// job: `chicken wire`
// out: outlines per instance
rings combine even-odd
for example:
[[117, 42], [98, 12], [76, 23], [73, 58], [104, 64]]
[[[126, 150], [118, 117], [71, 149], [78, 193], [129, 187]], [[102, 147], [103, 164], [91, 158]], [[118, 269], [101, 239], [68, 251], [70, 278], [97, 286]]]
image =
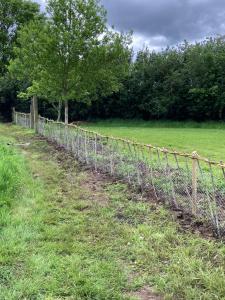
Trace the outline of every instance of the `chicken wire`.
[[[78, 161], [97, 171], [111, 175], [126, 182], [143, 193], [148, 193], [155, 199], [163, 202], [169, 206], [193, 215], [203, 221], [211, 224], [219, 237], [225, 234], [225, 209], [224, 205], [225, 197], [225, 165], [222, 163], [216, 163], [200, 157], [196, 153], [190, 154], [181, 153], [148, 145], [133, 142], [123, 139], [104, 136], [92, 131], [86, 130], [75, 125], [66, 125], [60, 122], [55, 122], [39, 116], [38, 129], [39, 134], [56, 143], [72, 153]], [[19, 125], [30, 128], [30, 114], [22, 114], [15, 111], [14, 118], [14, 122]]]
[[31, 128], [31, 116], [30, 114], [22, 113], [14, 112], [13, 116], [13, 120], [16, 124], [27, 128]]

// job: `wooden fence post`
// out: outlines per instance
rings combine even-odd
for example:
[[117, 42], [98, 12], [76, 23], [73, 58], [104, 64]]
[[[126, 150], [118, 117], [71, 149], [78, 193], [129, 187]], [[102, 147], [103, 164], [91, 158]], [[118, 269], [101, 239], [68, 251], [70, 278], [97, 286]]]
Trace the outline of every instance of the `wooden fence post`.
[[65, 124], [68, 125], [69, 121], [68, 112], [69, 108], [68, 107], [68, 100], [66, 100], [65, 103]]
[[15, 122], [15, 116], [16, 112], [15, 111], [15, 107], [13, 107], [12, 110], [12, 120], [14, 124]]
[[198, 156], [197, 152], [193, 152], [192, 155], [192, 214], [195, 215], [197, 214], [197, 189], [198, 173], [197, 175], [198, 167]]
[[30, 128], [33, 129], [34, 129], [34, 114], [33, 103], [33, 99], [31, 100], [30, 109]]
[[35, 133], [38, 133], [38, 117], [39, 119], [38, 112], [38, 101], [37, 96], [33, 96], [32, 101], [33, 111], [33, 115], [34, 125]]

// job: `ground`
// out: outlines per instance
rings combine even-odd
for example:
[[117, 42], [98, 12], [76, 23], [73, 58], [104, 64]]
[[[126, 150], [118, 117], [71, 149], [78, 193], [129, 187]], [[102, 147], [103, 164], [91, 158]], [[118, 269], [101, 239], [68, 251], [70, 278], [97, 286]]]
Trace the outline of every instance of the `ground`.
[[16, 149], [21, 156], [25, 157], [24, 162], [28, 174], [25, 192], [18, 197], [5, 221], [1, 222], [0, 243], [0, 299], [71, 299], [80, 300], [155, 299], [225, 299], [225, 244], [212, 238], [207, 239], [198, 234], [183, 230], [170, 211], [155, 203], [151, 203], [151, 199], [144, 199], [132, 192], [121, 182], [113, 182], [111, 179], [81, 167], [72, 156], [29, 131], [15, 126], [7, 125], [0, 125], [0, 141]]
[[83, 126], [104, 134], [113, 136], [126, 138], [140, 142], [157, 146], [189, 153], [196, 151], [202, 156], [214, 160], [221, 161], [221, 160], [225, 161], [225, 143], [224, 141], [225, 127], [224, 123], [215, 122], [203, 123], [190, 122], [156, 121], [136, 121], [132, 120], [128, 121], [120, 120], [115, 120], [107, 121], [102, 121], [80, 124]]

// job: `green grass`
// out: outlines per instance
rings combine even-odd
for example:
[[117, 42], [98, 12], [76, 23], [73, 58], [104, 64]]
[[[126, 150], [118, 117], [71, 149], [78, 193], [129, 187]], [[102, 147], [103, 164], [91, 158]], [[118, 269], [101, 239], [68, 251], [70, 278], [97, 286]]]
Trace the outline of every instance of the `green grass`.
[[207, 123], [185, 122], [153, 121], [136, 121], [109, 120], [107, 121], [99, 121], [91, 123], [86, 123], [81, 126], [85, 127], [103, 134], [124, 138], [140, 142], [170, 149], [173, 149], [189, 153], [196, 151], [202, 156], [211, 159], [219, 161], [225, 161], [225, 123], [221, 123], [211, 122]]
[[[8, 212], [0, 232], [0, 300], [35, 299], [113, 300], [138, 299], [132, 295], [147, 286], [164, 295], [166, 299], [225, 299], [225, 243], [205, 239], [196, 234], [181, 232], [181, 228], [173, 219], [170, 212], [160, 206], [133, 199], [125, 185], [97, 179], [90, 172], [81, 170], [73, 160], [61, 152], [56, 151], [44, 141], [36, 138], [28, 131], [14, 127], [0, 125], [0, 140], [7, 139], [14, 143], [31, 141], [31, 146], [11, 150], [15, 153], [21, 152], [17, 161], [26, 181], [26, 186], [18, 190], [11, 206], [7, 206]], [[1, 216], [3, 211], [1, 206], [0, 210]], [[17, 148], [13, 145], [8, 147]]]
[[0, 146], [0, 208], [11, 206], [16, 197], [18, 193], [22, 192], [23, 187], [25, 183], [23, 164], [22, 158], [14, 151], [6, 145], [2, 144]]

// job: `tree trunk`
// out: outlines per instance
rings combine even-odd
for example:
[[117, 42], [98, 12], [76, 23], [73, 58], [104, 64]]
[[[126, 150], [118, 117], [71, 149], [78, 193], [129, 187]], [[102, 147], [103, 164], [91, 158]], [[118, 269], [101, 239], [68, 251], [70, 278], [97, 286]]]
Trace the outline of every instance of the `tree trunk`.
[[223, 116], [223, 107], [222, 104], [219, 110], [219, 120], [222, 120]]
[[65, 103], [65, 123], [67, 126], [68, 122], [68, 100], [66, 100]]
[[60, 122], [61, 120], [61, 116], [62, 102], [60, 99], [58, 103], [57, 114], [58, 114], [57, 118], [57, 122]]
[[12, 109], [12, 120], [14, 124], [15, 122], [15, 117], [16, 111], [14, 106]]

